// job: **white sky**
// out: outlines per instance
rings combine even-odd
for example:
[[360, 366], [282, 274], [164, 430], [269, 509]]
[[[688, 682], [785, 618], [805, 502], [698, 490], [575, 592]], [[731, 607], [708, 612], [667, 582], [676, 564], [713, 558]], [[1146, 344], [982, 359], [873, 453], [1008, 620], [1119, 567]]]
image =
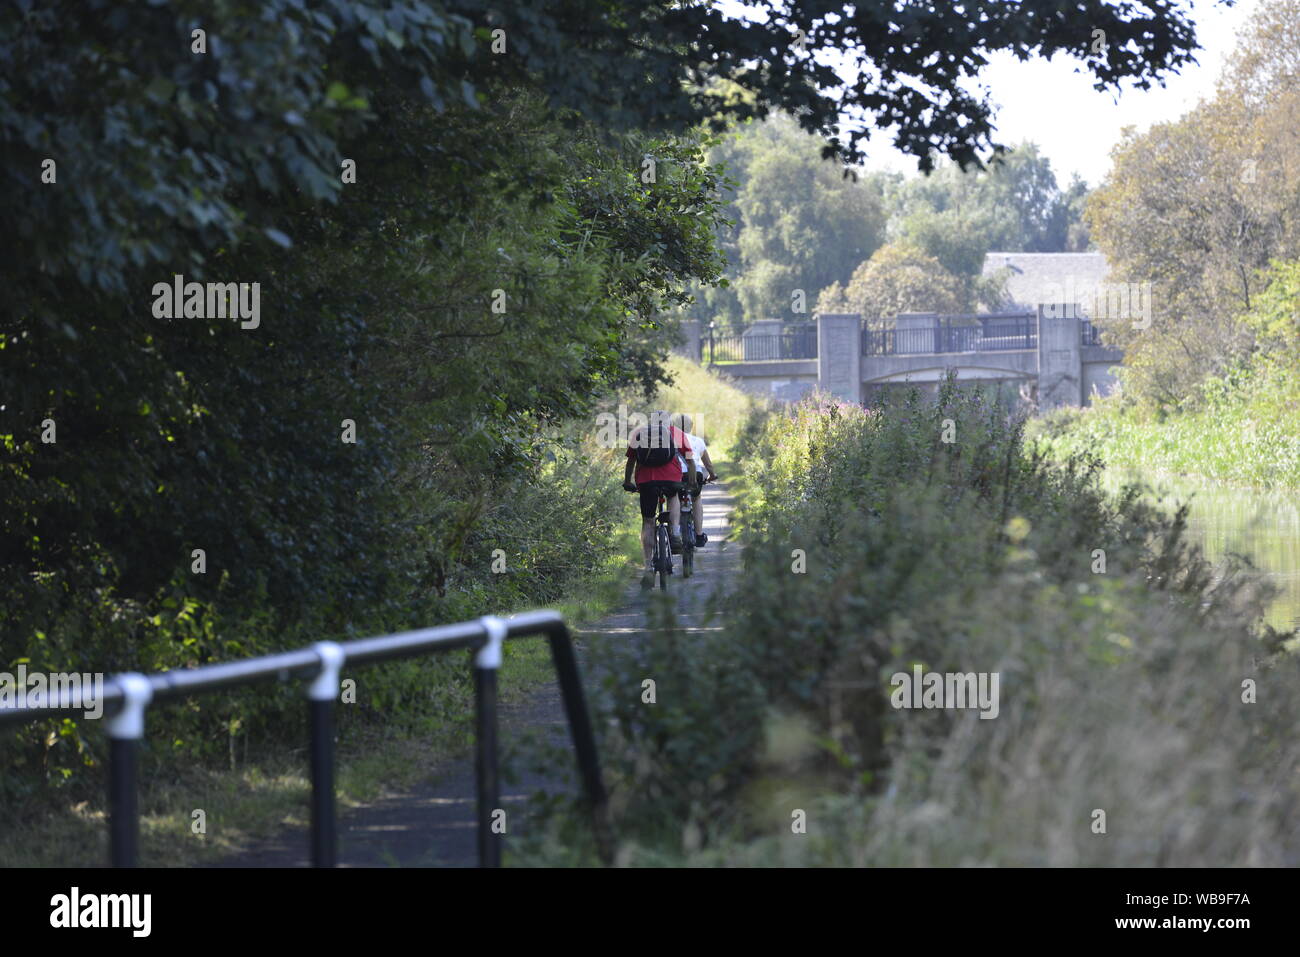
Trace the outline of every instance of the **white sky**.
[[[1259, 0], [1240, 0], [1230, 9], [1212, 0], [1194, 0], [1190, 3], [1199, 49], [1194, 55], [1198, 63], [1185, 66], [1180, 74], [1169, 74], [1164, 87], [1154, 86], [1150, 90], [1124, 89], [1119, 95], [1094, 91], [1090, 72], [1074, 72], [1081, 64], [1072, 57], [1036, 58], [1021, 62], [1009, 54], [995, 55], [980, 77], [998, 108], [994, 118], [997, 141], [1012, 145], [1026, 139], [1035, 141], [1049, 158], [1063, 188], [1075, 171], [1095, 188], [1110, 167], [1109, 152], [1129, 124], [1142, 131], [1159, 121], [1176, 119], [1202, 99], [1211, 97], [1224, 58], [1235, 45], [1235, 36]], [[870, 167], [916, 173], [916, 160], [894, 149], [887, 131], [874, 134], [868, 150]], [[719, 5], [726, 13], [740, 14], [744, 7], [736, 0], [723, 0]]]

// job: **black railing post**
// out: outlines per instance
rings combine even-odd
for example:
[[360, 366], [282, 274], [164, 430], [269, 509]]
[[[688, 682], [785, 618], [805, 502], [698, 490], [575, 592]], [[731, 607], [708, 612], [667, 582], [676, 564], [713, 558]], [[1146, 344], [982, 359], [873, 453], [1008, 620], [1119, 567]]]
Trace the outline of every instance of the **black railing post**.
[[146, 677], [137, 673], [127, 673], [114, 678], [124, 696], [120, 708], [105, 724], [110, 741], [109, 798], [110, 866], [124, 868], [135, 867], [138, 862], [138, 827], [137, 772], [139, 744], [143, 737], [145, 709], [152, 698], [152, 686]]
[[613, 865], [613, 842], [608, 820], [607, 798], [600, 772], [594, 735], [568, 630], [561, 624], [548, 635], [584, 789], [591, 807], [598, 854], [605, 865]]
[[497, 675], [501, 664], [503, 643], [507, 633], [507, 627], [504, 621], [494, 616], [486, 616], [480, 619], [486, 633], [486, 643], [475, 653], [474, 666], [476, 709], [476, 764], [479, 867], [498, 868], [501, 864], [501, 836], [493, 830], [495, 823], [494, 817], [500, 810], [500, 796], [497, 737]]
[[713, 365], [715, 361], [714, 354], [714, 330], [711, 322], [709, 329], [708, 345], [709, 351], [709, 364]]
[[334, 713], [340, 685], [339, 674], [346, 655], [341, 646], [332, 642], [318, 642], [313, 647], [321, 662], [320, 671], [308, 688], [310, 733], [311, 813], [311, 845], [312, 867], [331, 868], [337, 865], [335, 781]]

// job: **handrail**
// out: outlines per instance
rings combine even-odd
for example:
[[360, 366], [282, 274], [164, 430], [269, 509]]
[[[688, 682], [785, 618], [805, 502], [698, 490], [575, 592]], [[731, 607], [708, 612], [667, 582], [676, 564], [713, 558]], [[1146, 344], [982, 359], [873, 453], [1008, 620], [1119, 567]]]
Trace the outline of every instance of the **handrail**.
[[[591, 723], [568, 628], [559, 612], [538, 610], [504, 619], [488, 616], [478, 620], [338, 643], [320, 642], [309, 648], [230, 662], [145, 675], [131, 673], [113, 676], [94, 699], [102, 703], [110, 741], [109, 789], [110, 864], [116, 867], [134, 867], [138, 857], [137, 761], [147, 707], [155, 702], [269, 680], [308, 680], [312, 791], [311, 840], [313, 867], [333, 867], [336, 862], [336, 818], [334, 796], [334, 716], [341, 668], [460, 648], [475, 651], [476, 759], [479, 864], [483, 867], [500, 867], [500, 835], [492, 832], [492, 815], [499, 800], [497, 741], [497, 674], [504, 640], [544, 635], [548, 638], [584, 789], [590, 806], [599, 856], [605, 864], [613, 863], [607, 805]], [[0, 725], [85, 708], [80, 688], [51, 695], [26, 695], [16, 704], [0, 705]]]
[[708, 364], [730, 362], [797, 360], [816, 359], [818, 355], [817, 330], [812, 325], [790, 331], [760, 334], [732, 334], [716, 335], [711, 332], [702, 342], [702, 352], [707, 346]]
[[899, 328], [895, 326], [879, 329], [863, 327], [861, 331], [862, 354], [869, 356], [892, 355], [938, 355], [974, 352], [1021, 351], [1037, 348], [1037, 316], [1032, 313], [987, 313], [983, 314], [933, 314], [920, 317], [927, 323]]

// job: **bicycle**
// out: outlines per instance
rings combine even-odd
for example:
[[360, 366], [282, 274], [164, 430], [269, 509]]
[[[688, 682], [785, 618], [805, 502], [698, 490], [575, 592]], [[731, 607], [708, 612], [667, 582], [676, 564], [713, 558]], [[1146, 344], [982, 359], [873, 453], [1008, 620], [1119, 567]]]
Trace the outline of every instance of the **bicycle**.
[[[694, 523], [694, 501], [693, 494], [685, 486], [679, 494], [681, 511], [682, 565], [684, 578], [689, 577], [693, 574], [694, 553], [696, 549], [696, 537]], [[709, 481], [706, 477], [698, 486], [701, 493], [704, 485]], [[661, 522], [666, 520], [662, 512], [659, 518]]]
[[672, 554], [669, 530], [670, 520], [667, 496], [664, 492], [660, 491], [658, 498], [655, 542], [653, 560], [661, 591], [667, 589], [667, 579], [673, 572]]
[[[658, 579], [660, 590], [667, 590], [668, 577], [674, 573], [669, 531], [670, 519], [667, 495], [661, 490], [658, 495], [652, 567]], [[684, 488], [677, 493], [681, 501], [682, 515], [682, 537], [683, 577], [690, 577], [693, 573], [693, 558], [695, 547], [695, 538], [693, 512], [693, 500], [690, 492]]]

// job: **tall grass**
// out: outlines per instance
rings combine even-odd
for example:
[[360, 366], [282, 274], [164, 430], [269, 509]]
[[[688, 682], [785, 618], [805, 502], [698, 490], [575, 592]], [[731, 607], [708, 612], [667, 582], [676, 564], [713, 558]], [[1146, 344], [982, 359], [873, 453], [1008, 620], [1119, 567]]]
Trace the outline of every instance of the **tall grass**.
[[1102, 400], [1090, 408], [1063, 410], [1044, 418], [1034, 432], [1058, 458], [1086, 450], [1103, 458], [1109, 466], [1212, 478], [1244, 486], [1300, 488], [1300, 384], [1292, 371], [1262, 370], [1235, 381], [1213, 380], [1205, 388], [1194, 409], [1159, 416], [1143, 412], [1116, 395]]

